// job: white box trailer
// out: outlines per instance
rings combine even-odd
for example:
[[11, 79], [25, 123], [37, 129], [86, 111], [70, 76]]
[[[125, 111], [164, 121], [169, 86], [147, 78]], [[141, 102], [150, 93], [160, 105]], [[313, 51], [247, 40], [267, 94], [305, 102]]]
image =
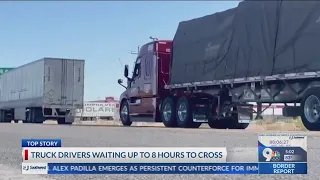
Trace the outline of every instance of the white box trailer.
[[53, 58], [44, 58], [39, 60], [26, 64], [3, 74], [0, 80], [0, 122], [7, 122], [22, 120], [27, 123], [42, 123], [44, 120], [49, 119], [57, 120], [59, 124], [70, 124], [74, 121], [73, 114], [75, 109], [83, 107], [84, 89], [84, 70], [85, 60]]
[[80, 120], [87, 120], [104, 119], [113, 120], [118, 113], [118, 104], [115, 102], [85, 102], [83, 108], [76, 109], [75, 113], [75, 117], [80, 118]]

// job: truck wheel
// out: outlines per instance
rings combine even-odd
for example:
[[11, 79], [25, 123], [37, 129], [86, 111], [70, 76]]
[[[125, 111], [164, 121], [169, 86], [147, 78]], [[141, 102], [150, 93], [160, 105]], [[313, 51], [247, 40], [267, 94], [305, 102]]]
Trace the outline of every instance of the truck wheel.
[[306, 93], [302, 101], [301, 105], [302, 109], [302, 113], [301, 118], [304, 125], [307, 129], [311, 131], [315, 131], [320, 130], [320, 94], [319, 89], [311, 89], [310, 91]]
[[199, 128], [201, 125], [201, 123], [195, 122], [193, 122], [192, 112], [192, 108], [191, 105], [190, 100], [189, 100], [185, 97], [180, 97], [177, 103], [176, 112], [177, 123], [179, 127], [186, 128]]
[[[224, 119], [217, 119], [217, 114], [215, 110], [213, 111], [212, 112], [212, 118], [211, 116], [208, 120], [208, 124], [210, 128], [217, 129], [226, 129], [226, 125]], [[213, 109], [215, 109], [214, 107]]]
[[132, 122], [130, 119], [129, 112], [129, 106], [127, 101], [125, 101], [121, 104], [120, 113], [120, 117], [121, 121], [124, 126], [131, 126]]
[[0, 110], [0, 122], [6, 122], [5, 114], [5, 110]]
[[165, 127], [176, 127], [177, 125], [177, 123], [175, 113], [175, 105], [173, 99], [171, 97], [167, 97], [163, 102], [161, 106], [161, 119]]
[[215, 129], [226, 129], [227, 127], [225, 120], [226, 121], [225, 119], [220, 119], [222, 120], [209, 120], [208, 123], [209, 127]]
[[[234, 113], [234, 111], [231, 116], [226, 119], [227, 127], [229, 129], [246, 129], [249, 125], [249, 123], [239, 123], [238, 120], [239, 120], [238, 117], [238, 113]], [[236, 107], [234, 110], [237, 111]]]
[[57, 123], [61, 125], [61, 124], [65, 124], [70, 125], [73, 123], [71, 122], [66, 122], [66, 121], [65, 117], [58, 117], [57, 119]]
[[249, 123], [240, 123], [238, 122], [238, 118], [235, 119], [234, 117], [230, 117], [227, 121], [228, 121], [228, 127], [226, 128], [233, 129], [246, 129], [249, 125]]

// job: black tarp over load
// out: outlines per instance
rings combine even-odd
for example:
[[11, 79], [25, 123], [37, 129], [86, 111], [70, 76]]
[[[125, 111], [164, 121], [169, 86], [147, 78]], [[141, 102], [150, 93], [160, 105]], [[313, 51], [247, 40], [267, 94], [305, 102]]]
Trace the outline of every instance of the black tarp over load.
[[239, 3], [238, 7], [226, 11], [203, 17], [186, 21], [180, 22], [173, 41], [173, 49], [171, 69], [171, 84], [207, 81], [259, 76], [267, 76], [277, 74], [304, 72], [320, 71], [320, 1], [244, 1]]

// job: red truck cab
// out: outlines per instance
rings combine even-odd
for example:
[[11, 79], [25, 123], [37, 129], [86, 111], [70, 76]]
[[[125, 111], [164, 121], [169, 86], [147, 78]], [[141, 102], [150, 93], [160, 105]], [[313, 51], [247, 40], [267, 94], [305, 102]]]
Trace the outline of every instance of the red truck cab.
[[127, 79], [127, 86], [123, 85], [123, 81], [119, 78], [118, 83], [127, 89], [120, 95], [120, 117], [123, 124], [130, 127], [136, 116], [140, 121], [142, 117], [150, 117], [147, 119], [158, 122], [161, 121], [159, 110], [161, 100], [169, 94], [169, 91], [164, 88], [167, 83], [169, 83], [170, 73], [170, 69], [172, 46], [172, 41], [168, 40], [156, 40], [143, 45], [140, 49], [134, 64], [133, 72], [131, 77], [129, 77], [129, 66], [125, 64], [124, 75]]

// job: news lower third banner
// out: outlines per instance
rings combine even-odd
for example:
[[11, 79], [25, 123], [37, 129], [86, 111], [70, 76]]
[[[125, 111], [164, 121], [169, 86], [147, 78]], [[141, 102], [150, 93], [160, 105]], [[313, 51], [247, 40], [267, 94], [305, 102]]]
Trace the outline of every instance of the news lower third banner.
[[[226, 162], [229, 155], [226, 147], [131, 147], [62, 147], [62, 142], [58, 139], [27, 139], [22, 141], [22, 174], [307, 174], [307, 162], [303, 160], [297, 161], [283, 161], [272, 158], [277, 155], [279, 154], [274, 155], [272, 150], [270, 158], [259, 146], [258, 151], [259, 155], [253, 155], [258, 152], [253, 153], [247, 152], [254, 157], [258, 157], [259, 161], [255, 158], [254, 162]], [[231, 153], [228, 161], [232, 160], [235, 157], [243, 155], [236, 153]], [[265, 140], [258, 140], [267, 145], [262, 148], [268, 148], [272, 147], [265, 143]]]

